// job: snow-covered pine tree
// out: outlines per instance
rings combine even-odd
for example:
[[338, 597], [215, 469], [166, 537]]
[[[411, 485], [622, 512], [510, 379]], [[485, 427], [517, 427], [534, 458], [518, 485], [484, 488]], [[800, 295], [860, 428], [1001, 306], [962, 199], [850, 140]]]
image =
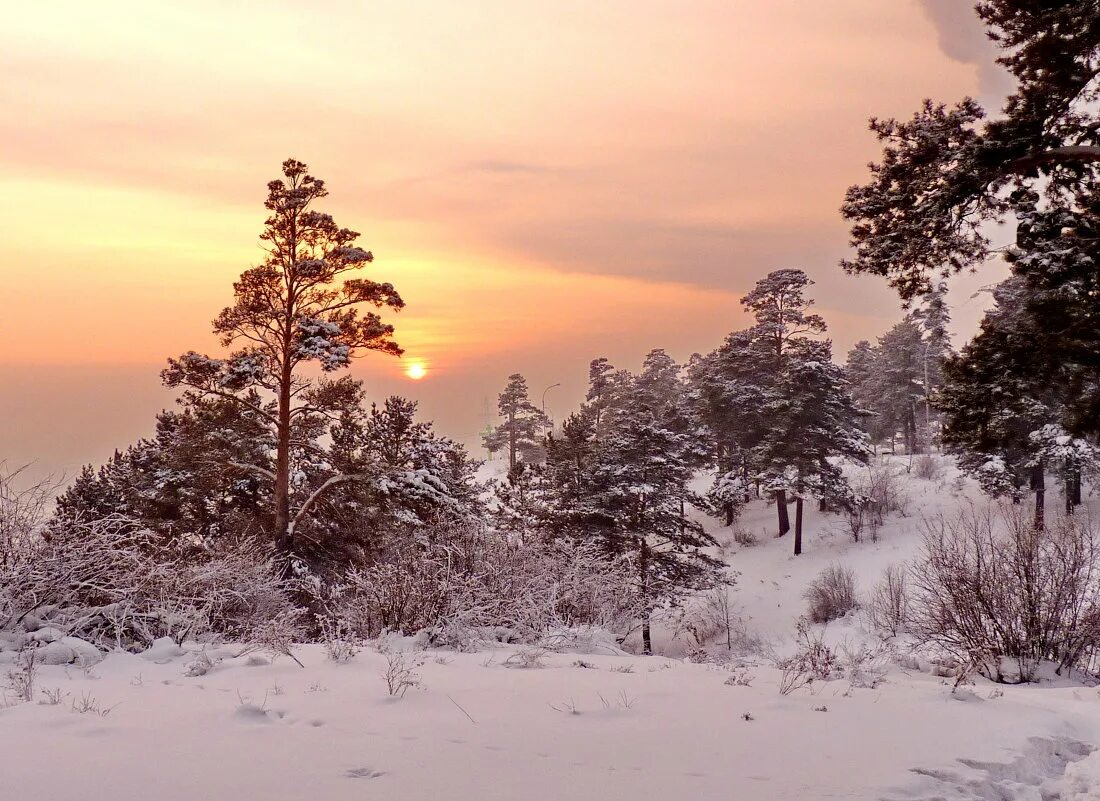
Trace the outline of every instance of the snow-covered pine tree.
[[416, 420], [417, 402], [397, 396], [389, 396], [382, 405], [372, 404], [368, 411], [356, 406], [346, 411], [331, 431], [331, 444], [326, 451], [329, 474], [355, 474], [362, 479], [333, 487], [317, 505], [325, 514], [311, 517], [308, 532], [325, 545], [319, 555], [332, 564], [367, 561], [391, 545], [392, 534], [399, 529], [405, 536], [435, 526], [465, 522], [481, 516], [484, 510], [480, 495], [483, 488], [474, 478], [478, 463], [470, 459], [461, 445], [436, 434], [430, 422]]
[[604, 410], [614, 402], [616, 396], [631, 380], [628, 371], [616, 370], [604, 356], [591, 361], [589, 369], [589, 383], [586, 395], [586, 408], [591, 415], [594, 428], [594, 437], [598, 439], [603, 429]]
[[1012, 198], [1016, 191], [1038, 189], [1056, 206], [1072, 205], [1080, 188], [1096, 181], [1100, 159], [1100, 130], [1095, 123], [1095, 105], [1100, 95], [1095, 77], [1100, 69], [1100, 5], [1074, 2], [1028, 3], [1015, 0], [986, 0], [974, 6], [990, 37], [1003, 49], [999, 61], [1017, 82], [1000, 115], [985, 120], [985, 111], [969, 97], [950, 107], [927, 100], [911, 120], [871, 119], [870, 128], [885, 145], [881, 161], [872, 165], [870, 182], [849, 188], [841, 211], [850, 222], [855, 256], [841, 264], [848, 271], [886, 276], [907, 302], [933, 288], [937, 274], [947, 275], [987, 261], [994, 249], [986, 235], [993, 222], [1009, 222], [1015, 213]]
[[923, 377], [924, 369], [925, 342], [920, 328], [914, 320], [907, 316], [878, 339], [873, 379], [874, 395], [872, 408], [877, 414], [880, 425], [887, 426], [892, 450], [897, 432], [901, 433], [905, 453], [911, 454], [925, 450], [927, 442], [921, 412], [926, 399]]
[[692, 361], [688, 368], [689, 383], [698, 418], [705, 424], [713, 439], [712, 451], [715, 469], [715, 481], [707, 494], [712, 506], [724, 519], [726, 525], [730, 525], [747, 499], [750, 487], [756, 482], [757, 466], [753, 461], [755, 450], [768, 429], [766, 410], [774, 391], [773, 382], [760, 370], [769, 355], [763, 352], [765, 345], [754, 338], [751, 331], [732, 332], [720, 347], [711, 353]]
[[766, 476], [768, 489], [776, 500], [780, 537], [790, 530], [788, 507], [787, 484], [776, 477], [786, 472], [786, 465], [781, 466], [775, 457], [783, 451], [783, 444], [777, 441], [777, 432], [787, 427], [787, 422], [774, 417], [775, 411], [794, 401], [788, 395], [792, 388], [787, 376], [791, 353], [804, 351], [809, 342], [826, 331], [826, 324], [821, 316], [809, 311], [814, 302], [804, 294], [813, 283], [803, 270], [783, 269], [770, 272], [740, 301], [754, 315], [755, 323], [748, 333], [753, 344], [762, 357], [751, 380], [761, 386], [760, 395], [766, 398], [764, 428], [761, 438], [752, 448], [754, 467], [760, 476]]
[[152, 530], [178, 545], [212, 548], [222, 541], [236, 542], [259, 534], [265, 527], [271, 487], [254, 474], [225, 468], [231, 464], [248, 462], [269, 468], [273, 443], [268, 427], [237, 404], [217, 397], [193, 400], [180, 411], [162, 411], [157, 417], [155, 435], [117, 453], [97, 470], [88, 465], [57, 501], [56, 522], [71, 523], [117, 516], [131, 520], [136, 527]]
[[[304, 163], [291, 159], [283, 163], [283, 178], [269, 183], [265, 206], [270, 213], [261, 236], [268, 254], [261, 265], [245, 271], [235, 285], [235, 303], [221, 312], [213, 327], [226, 347], [238, 346], [226, 359], [212, 358], [192, 351], [170, 361], [162, 376], [167, 386], [186, 388], [184, 400], [217, 396], [241, 405], [269, 426], [276, 440], [273, 469], [256, 464], [241, 466], [273, 483], [272, 534], [284, 574], [292, 572], [296, 544], [295, 527], [321, 495], [317, 492], [308, 495], [297, 509], [291, 510], [295, 426], [312, 425], [311, 419], [340, 413], [353, 389], [344, 381], [314, 380], [301, 370], [307, 363], [316, 362], [326, 373], [344, 368], [358, 354], [369, 349], [400, 356], [401, 350], [392, 339], [393, 330], [372, 308], [402, 309], [404, 303], [391, 284], [347, 277], [373, 261], [373, 255], [355, 244], [359, 233], [336, 225], [332, 217], [311, 207], [328, 194], [323, 181], [309, 174]], [[320, 491], [355, 476], [329, 476]], [[253, 402], [255, 389], [273, 398], [270, 402]]]
[[484, 438], [484, 445], [491, 454], [501, 450], [507, 450], [509, 470], [515, 470], [519, 463], [531, 464], [541, 462], [545, 457], [543, 435], [549, 424], [546, 415], [530, 402], [526, 379], [520, 373], [509, 375], [508, 384], [498, 397], [498, 412], [502, 421]]
[[944, 365], [945, 384], [937, 401], [944, 415], [944, 445], [949, 452], [956, 454], [961, 468], [975, 477], [987, 493], [1018, 498], [1026, 486], [1035, 492], [1036, 524], [1041, 524], [1044, 514], [1044, 464], [1038, 457], [1038, 445], [1030, 435], [1058, 418], [1052, 385], [1042, 379], [1043, 352], [1033, 346], [1037, 322], [1027, 309], [1027, 290], [1022, 278], [1010, 278], [993, 289], [995, 305], [984, 317], [979, 334]]
[[[661, 604], [675, 604], [686, 592], [712, 586], [721, 580], [721, 563], [700, 550], [716, 542], [687, 512], [691, 508], [705, 508], [705, 502], [689, 488], [695, 471], [707, 458], [707, 439], [692, 414], [676, 363], [660, 349], [647, 355], [641, 372], [618, 394], [606, 411], [606, 431], [598, 441], [591, 437], [592, 450], [583, 456], [584, 469], [573, 474], [578, 484], [569, 494], [580, 501], [567, 525], [575, 536], [597, 539], [612, 557], [629, 554], [637, 566], [638, 588], [645, 610], [642, 633], [644, 651], [652, 653], [649, 614]], [[547, 466], [552, 475], [570, 474], [560, 463]], [[576, 424], [576, 437], [583, 438], [586, 424], [582, 417]], [[567, 451], [572, 459], [579, 450]]]
[[831, 360], [831, 342], [803, 339], [789, 345], [785, 352], [777, 390], [767, 411], [772, 426], [757, 449], [756, 461], [761, 465], [765, 486], [777, 494], [789, 492], [794, 495], [796, 506], [794, 554], [801, 555], [803, 543], [802, 530], [805, 497], [809, 494], [832, 504], [842, 504], [848, 499], [849, 489], [838, 462], [844, 459], [865, 461], [870, 451], [868, 438], [860, 425], [860, 413], [848, 392], [844, 371]]
[[863, 414], [863, 426], [873, 447], [893, 438], [897, 431], [893, 421], [886, 415], [880, 405], [880, 367], [879, 363], [880, 351], [867, 340], [860, 340], [849, 350], [845, 367], [845, 375], [853, 401]]

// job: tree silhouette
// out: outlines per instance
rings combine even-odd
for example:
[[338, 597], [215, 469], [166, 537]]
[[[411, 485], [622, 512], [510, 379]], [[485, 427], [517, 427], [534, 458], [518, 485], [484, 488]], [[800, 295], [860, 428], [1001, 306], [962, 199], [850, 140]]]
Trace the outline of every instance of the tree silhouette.
[[336, 380], [304, 376], [302, 366], [315, 361], [325, 374], [344, 368], [362, 351], [375, 350], [398, 356], [402, 351], [392, 339], [393, 330], [371, 307], [398, 310], [405, 305], [391, 284], [346, 277], [374, 260], [371, 253], [355, 244], [359, 233], [338, 226], [330, 215], [311, 208], [315, 201], [328, 195], [323, 181], [308, 174], [306, 164], [290, 158], [282, 164], [283, 178], [270, 182], [265, 206], [270, 213], [261, 236], [267, 256], [261, 264], [245, 271], [234, 285], [235, 302], [218, 315], [212, 326], [226, 348], [236, 348], [225, 358], [212, 358], [192, 351], [170, 361], [161, 378], [168, 387], [186, 387], [185, 400], [214, 396], [232, 400], [273, 429], [275, 442], [274, 470], [248, 463], [233, 463], [234, 468], [263, 475], [273, 483], [273, 540], [285, 574], [289, 574], [293, 562], [295, 527], [322, 493], [337, 483], [355, 478], [355, 474], [339, 474], [329, 478], [292, 510], [291, 499], [292, 452], [295, 447], [295, 431], [338, 415], [340, 409], [358, 399], [358, 385], [347, 377]]

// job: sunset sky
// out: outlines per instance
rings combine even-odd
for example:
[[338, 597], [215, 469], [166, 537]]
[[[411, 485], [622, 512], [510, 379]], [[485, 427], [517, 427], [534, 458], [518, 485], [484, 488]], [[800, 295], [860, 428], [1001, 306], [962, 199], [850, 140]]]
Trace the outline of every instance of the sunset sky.
[[[589, 359], [600, 355], [634, 369], [648, 349], [662, 346], [681, 361], [746, 323], [736, 300], [763, 274], [778, 267], [803, 267], [817, 282], [814, 293], [841, 357], [854, 340], [880, 335], [899, 316], [897, 300], [880, 279], [845, 277], [836, 265], [846, 248], [846, 228], [837, 211], [846, 185], [862, 180], [877, 148], [864, 123], [869, 115], [908, 115], [925, 96], [951, 101], [969, 93], [995, 103], [1007, 88], [967, 4], [956, 0], [715, 1], [551, 2], [114, 2], [52, 0], [9, 7], [0, 35], [0, 200], [4, 246], [0, 259], [0, 459], [68, 472], [150, 432], [154, 413], [173, 401], [156, 376], [166, 356], [214, 347], [209, 322], [230, 299], [233, 279], [258, 260], [265, 186], [289, 155], [305, 161], [332, 191], [324, 206], [376, 254], [369, 277], [394, 283], [409, 306], [392, 320], [409, 359], [425, 364], [425, 378], [409, 381], [397, 360], [369, 354], [355, 369], [375, 399], [396, 391], [417, 399], [443, 432], [470, 443], [509, 372], [527, 374], [537, 402], [547, 385], [550, 410], [564, 412], [580, 398]], [[969, 297], [987, 277], [962, 282], [952, 299], [961, 329], [974, 323], [982, 302]]]

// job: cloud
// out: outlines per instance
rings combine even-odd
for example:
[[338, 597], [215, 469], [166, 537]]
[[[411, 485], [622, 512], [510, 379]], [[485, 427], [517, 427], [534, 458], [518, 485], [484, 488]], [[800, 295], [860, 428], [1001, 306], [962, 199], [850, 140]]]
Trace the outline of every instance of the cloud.
[[999, 106], [1004, 97], [1013, 90], [1014, 82], [1008, 72], [995, 62], [999, 52], [994, 43], [987, 37], [981, 22], [977, 16], [972, 3], [968, 3], [961, 0], [917, 0], [920, 6], [937, 31], [939, 47], [946, 56], [960, 63], [971, 64], [977, 67], [982, 99], [986, 104]]

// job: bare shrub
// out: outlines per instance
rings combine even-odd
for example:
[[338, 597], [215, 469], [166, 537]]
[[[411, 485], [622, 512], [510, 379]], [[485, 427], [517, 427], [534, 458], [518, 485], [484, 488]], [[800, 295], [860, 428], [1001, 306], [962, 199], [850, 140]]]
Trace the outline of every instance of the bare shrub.
[[895, 513], [905, 515], [908, 510], [909, 499], [904, 490], [903, 477], [905, 471], [885, 458], [870, 463], [851, 480], [851, 497], [847, 505], [849, 532], [856, 542], [868, 536], [872, 541], [877, 541], [879, 531], [887, 515]]
[[69, 693], [63, 691], [59, 686], [55, 688], [45, 688], [42, 690], [43, 700], [39, 702], [41, 705], [52, 706], [57, 706], [62, 704], [65, 699], [69, 696]]
[[733, 530], [732, 537], [735, 542], [744, 547], [751, 547], [757, 545], [760, 541], [758, 536], [750, 530], [740, 526], [736, 526]]
[[778, 684], [778, 694], [785, 696], [812, 683], [812, 677], [804, 664], [795, 658], [790, 658], [780, 662], [777, 666], [781, 672]]
[[864, 608], [867, 622], [873, 630], [884, 636], [897, 636], [904, 630], [909, 613], [909, 595], [906, 569], [903, 565], [892, 564], [885, 569], [882, 578], [872, 591]]
[[547, 649], [539, 647], [527, 646], [519, 649], [506, 658], [502, 664], [503, 666], [511, 668], [528, 669], [540, 669], [545, 667], [545, 661], [548, 657], [550, 653]]
[[18, 652], [16, 659], [6, 670], [6, 681], [7, 689], [18, 702], [29, 702], [33, 700], [38, 667], [36, 651], [32, 648], [24, 648]]
[[12, 565], [21, 560], [39, 544], [43, 529], [53, 507], [53, 501], [60, 483], [51, 476], [34, 482], [29, 476], [29, 465], [10, 470], [4, 462], [0, 462], [0, 568]]
[[874, 689], [884, 680], [890, 661], [889, 651], [882, 647], [854, 646], [843, 642], [837, 649], [838, 659], [838, 670], [849, 683], [851, 687]]
[[317, 615], [317, 620], [321, 636], [325, 646], [326, 653], [330, 661], [344, 663], [351, 661], [358, 653], [362, 642], [355, 632], [351, 623], [332, 614]]
[[388, 694], [392, 697], [403, 698], [408, 689], [420, 687], [422, 683], [419, 669], [425, 662], [425, 657], [422, 651], [410, 651], [402, 649], [393, 636], [385, 636], [380, 639], [378, 648], [386, 660], [386, 669], [381, 675], [386, 685]]
[[732, 653], [751, 653], [760, 649], [759, 640], [749, 632], [727, 585], [721, 585], [691, 597], [680, 605], [663, 611], [658, 618], [672, 630], [674, 639], [689, 635], [688, 651], [695, 656], [692, 661], [714, 661], [713, 656], [705, 651], [724, 647], [725, 659]]
[[854, 572], [839, 565], [831, 565], [821, 572], [818, 577], [811, 582], [803, 594], [808, 604], [808, 615], [811, 621], [817, 623], [824, 623], [843, 617], [858, 606]]
[[954, 657], [966, 670], [975, 670], [998, 682], [1032, 681], [1038, 662], [1056, 662], [1058, 673], [1070, 667], [1095, 671], [1100, 640], [1100, 566], [1095, 535], [1086, 521], [1074, 516], [1049, 520], [1045, 528], [1038, 530], [1026, 510], [1011, 505], [992, 506], [967, 510], [952, 519], [940, 518], [926, 523], [923, 556], [910, 571], [913, 588], [910, 630], [925, 642]]
[[71, 710], [78, 714], [88, 714], [99, 717], [107, 717], [118, 705], [104, 706], [99, 702], [97, 698], [89, 693], [84, 693], [78, 698], [74, 698], [71, 704]]
[[302, 611], [295, 609], [287, 609], [268, 620], [253, 626], [249, 632], [249, 645], [238, 656], [244, 655], [252, 651], [261, 650], [269, 654], [273, 660], [280, 656], [285, 656], [293, 660], [300, 667], [305, 667], [293, 652], [294, 645], [305, 638]]
[[407, 634], [427, 630], [432, 644], [464, 648], [483, 638], [534, 643], [547, 632], [563, 628], [593, 626], [623, 632], [640, 609], [631, 566], [623, 560], [610, 560], [592, 544], [560, 541], [545, 545], [530, 545], [510, 541], [506, 535], [475, 524], [442, 523], [427, 537], [395, 547], [383, 562], [350, 572], [340, 615], [351, 621], [360, 637], [374, 637], [386, 629]]
[[571, 697], [568, 702], [563, 701], [557, 704], [551, 704], [549, 705], [552, 710], [565, 714], [572, 715], [580, 715], [581, 713], [574, 700]]
[[781, 695], [787, 695], [818, 680], [824, 681], [833, 678], [839, 669], [840, 663], [837, 654], [824, 642], [824, 631], [812, 631], [805, 621], [799, 621], [796, 630], [797, 651], [792, 655], [774, 659], [774, 663], [780, 671], [780, 678], [778, 688]]
[[0, 611], [0, 629], [11, 628], [36, 615], [49, 613], [50, 625], [102, 647], [146, 647], [159, 637], [169, 636], [177, 642], [218, 633], [246, 640], [250, 631], [293, 609], [284, 583], [275, 577], [266, 551], [244, 545], [221, 551], [195, 553], [136, 526], [125, 517], [111, 516], [99, 520], [70, 522], [51, 528], [20, 553], [20, 558], [0, 566]]
[[732, 669], [730, 676], [723, 683], [728, 686], [737, 686], [750, 687], [756, 676], [746, 668], [742, 667]]
[[925, 454], [914, 457], [912, 468], [912, 472], [916, 477], [924, 480], [933, 481], [937, 480], [943, 476], [944, 470], [942, 463], [936, 457], [931, 454]]

